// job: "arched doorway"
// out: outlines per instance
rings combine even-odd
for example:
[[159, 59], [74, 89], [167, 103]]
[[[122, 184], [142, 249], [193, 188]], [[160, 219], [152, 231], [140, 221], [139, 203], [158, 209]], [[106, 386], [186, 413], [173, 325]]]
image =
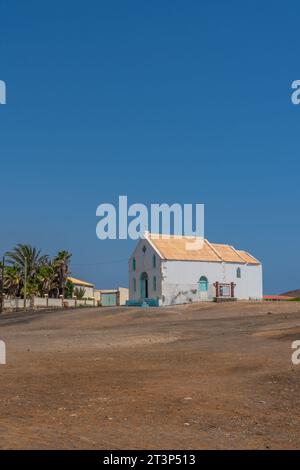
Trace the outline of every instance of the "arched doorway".
[[208, 280], [206, 276], [201, 276], [198, 282], [198, 290], [200, 295], [200, 299], [204, 301], [207, 300], [208, 300]]
[[206, 276], [201, 276], [198, 283], [199, 291], [202, 292], [207, 292], [208, 288], [208, 280]]
[[140, 277], [141, 294], [141, 298], [144, 299], [144, 298], [148, 298], [148, 276], [146, 272], [143, 272]]

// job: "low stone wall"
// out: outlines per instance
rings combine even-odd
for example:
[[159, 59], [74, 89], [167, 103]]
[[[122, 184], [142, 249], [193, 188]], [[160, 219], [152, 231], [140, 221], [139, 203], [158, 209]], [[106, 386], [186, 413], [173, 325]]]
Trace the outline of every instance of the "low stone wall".
[[[34, 297], [34, 298], [26, 300], [26, 309], [32, 308], [37, 309], [48, 308], [74, 308], [87, 306], [92, 307], [97, 306], [97, 302], [92, 299], [70, 299], [39, 297]], [[22, 310], [25, 306], [24, 299], [18, 298], [11, 299], [4, 299], [4, 310], [9, 311]]]

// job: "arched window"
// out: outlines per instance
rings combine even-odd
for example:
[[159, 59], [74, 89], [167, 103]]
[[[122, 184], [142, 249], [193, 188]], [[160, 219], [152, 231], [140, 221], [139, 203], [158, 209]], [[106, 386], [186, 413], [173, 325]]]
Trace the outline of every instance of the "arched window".
[[153, 279], [153, 291], [156, 291], [157, 286], [156, 283], [157, 285], [156, 280], [156, 276], [154, 276]]
[[148, 248], [144, 245], [142, 249], [143, 253], [145, 254], [145, 253], [147, 249]]
[[239, 266], [236, 271], [236, 276], [237, 278], [241, 278], [241, 269]]
[[135, 293], [136, 291], [136, 278], [133, 278], [133, 289]]
[[153, 268], [156, 268], [156, 256], [157, 255], [153, 254]]
[[132, 261], [132, 266], [134, 272], [136, 269], [136, 260], [134, 257]]
[[199, 280], [198, 287], [198, 288], [200, 292], [207, 292], [208, 290], [208, 280], [205, 276], [201, 276]]

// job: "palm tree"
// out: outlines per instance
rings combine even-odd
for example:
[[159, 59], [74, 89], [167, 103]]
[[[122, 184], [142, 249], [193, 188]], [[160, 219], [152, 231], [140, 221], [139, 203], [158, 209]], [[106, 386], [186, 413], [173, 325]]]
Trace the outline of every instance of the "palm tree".
[[[34, 277], [27, 282], [26, 287], [26, 295], [27, 299], [29, 296], [30, 300], [30, 308], [32, 309], [34, 305], [34, 297], [38, 295], [39, 295], [39, 286], [36, 278]], [[21, 292], [25, 298], [25, 285], [21, 291]]]
[[37, 272], [36, 277], [37, 282], [39, 286], [39, 292], [41, 295], [46, 294], [50, 295], [49, 294], [49, 292], [55, 288], [57, 284], [57, 276], [54, 268], [52, 264], [49, 261], [49, 264], [40, 266], [40, 267]]
[[80, 288], [76, 287], [74, 290], [74, 294], [77, 298], [78, 300], [82, 300], [84, 297], [85, 293], [85, 289], [81, 287]]
[[[30, 245], [22, 244], [18, 244], [13, 250], [7, 253], [7, 262], [18, 269], [20, 273], [22, 280], [20, 283], [20, 293], [24, 295], [27, 294], [31, 296], [38, 294], [38, 286], [35, 278], [39, 268], [44, 265], [46, 265], [49, 261], [48, 255], [41, 255], [41, 251], [34, 247]], [[24, 288], [25, 274], [26, 274], [27, 283], [26, 292]]]
[[74, 283], [69, 280], [68, 280], [66, 284], [65, 293], [65, 297], [70, 299], [73, 298], [73, 295], [75, 287]]
[[69, 273], [69, 265], [72, 254], [64, 250], [60, 250], [54, 259], [53, 262], [54, 269], [56, 270], [60, 296], [61, 294], [64, 298], [65, 296], [65, 290], [68, 277]]
[[27, 282], [26, 293], [30, 296], [48, 294], [55, 296], [62, 295], [65, 297], [66, 286], [69, 272], [69, 265], [72, 254], [64, 250], [59, 251], [52, 262], [47, 255], [41, 255], [41, 251], [30, 245], [18, 244], [13, 250], [7, 253], [7, 261], [10, 266], [6, 267], [7, 273], [6, 288], [12, 295], [25, 294], [24, 285], [26, 273]]
[[7, 253], [7, 260], [9, 264], [15, 265], [20, 268], [22, 275], [24, 276], [26, 265], [26, 274], [28, 280], [32, 279], [36, 274], [38, 270], [42, 265], [46, 265], [48, 263], [49, 259], [48, 255], [41, 255], [41, 251], [36, 248], [29, 245], [22, 244], [18, 244], [12, 251]]
[[20, 269], [18, 266], [6, 266], [4, 272], [4, 287], [7, 292], [8, 296], [12, 297], [16, 297], [19, 294], [20, 288], [22, 281], [22, 277]]

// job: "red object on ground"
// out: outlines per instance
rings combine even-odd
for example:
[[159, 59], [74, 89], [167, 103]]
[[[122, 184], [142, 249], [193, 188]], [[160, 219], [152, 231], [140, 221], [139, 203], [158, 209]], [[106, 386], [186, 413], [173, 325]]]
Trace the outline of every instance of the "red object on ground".
[[263, 298], [265, 300], [272, 300], [276, 301], [276, 300], [280, 301], [287, 300], [291, 300], [293, 297], [288, 296], [284, 295], [264, 295]]

